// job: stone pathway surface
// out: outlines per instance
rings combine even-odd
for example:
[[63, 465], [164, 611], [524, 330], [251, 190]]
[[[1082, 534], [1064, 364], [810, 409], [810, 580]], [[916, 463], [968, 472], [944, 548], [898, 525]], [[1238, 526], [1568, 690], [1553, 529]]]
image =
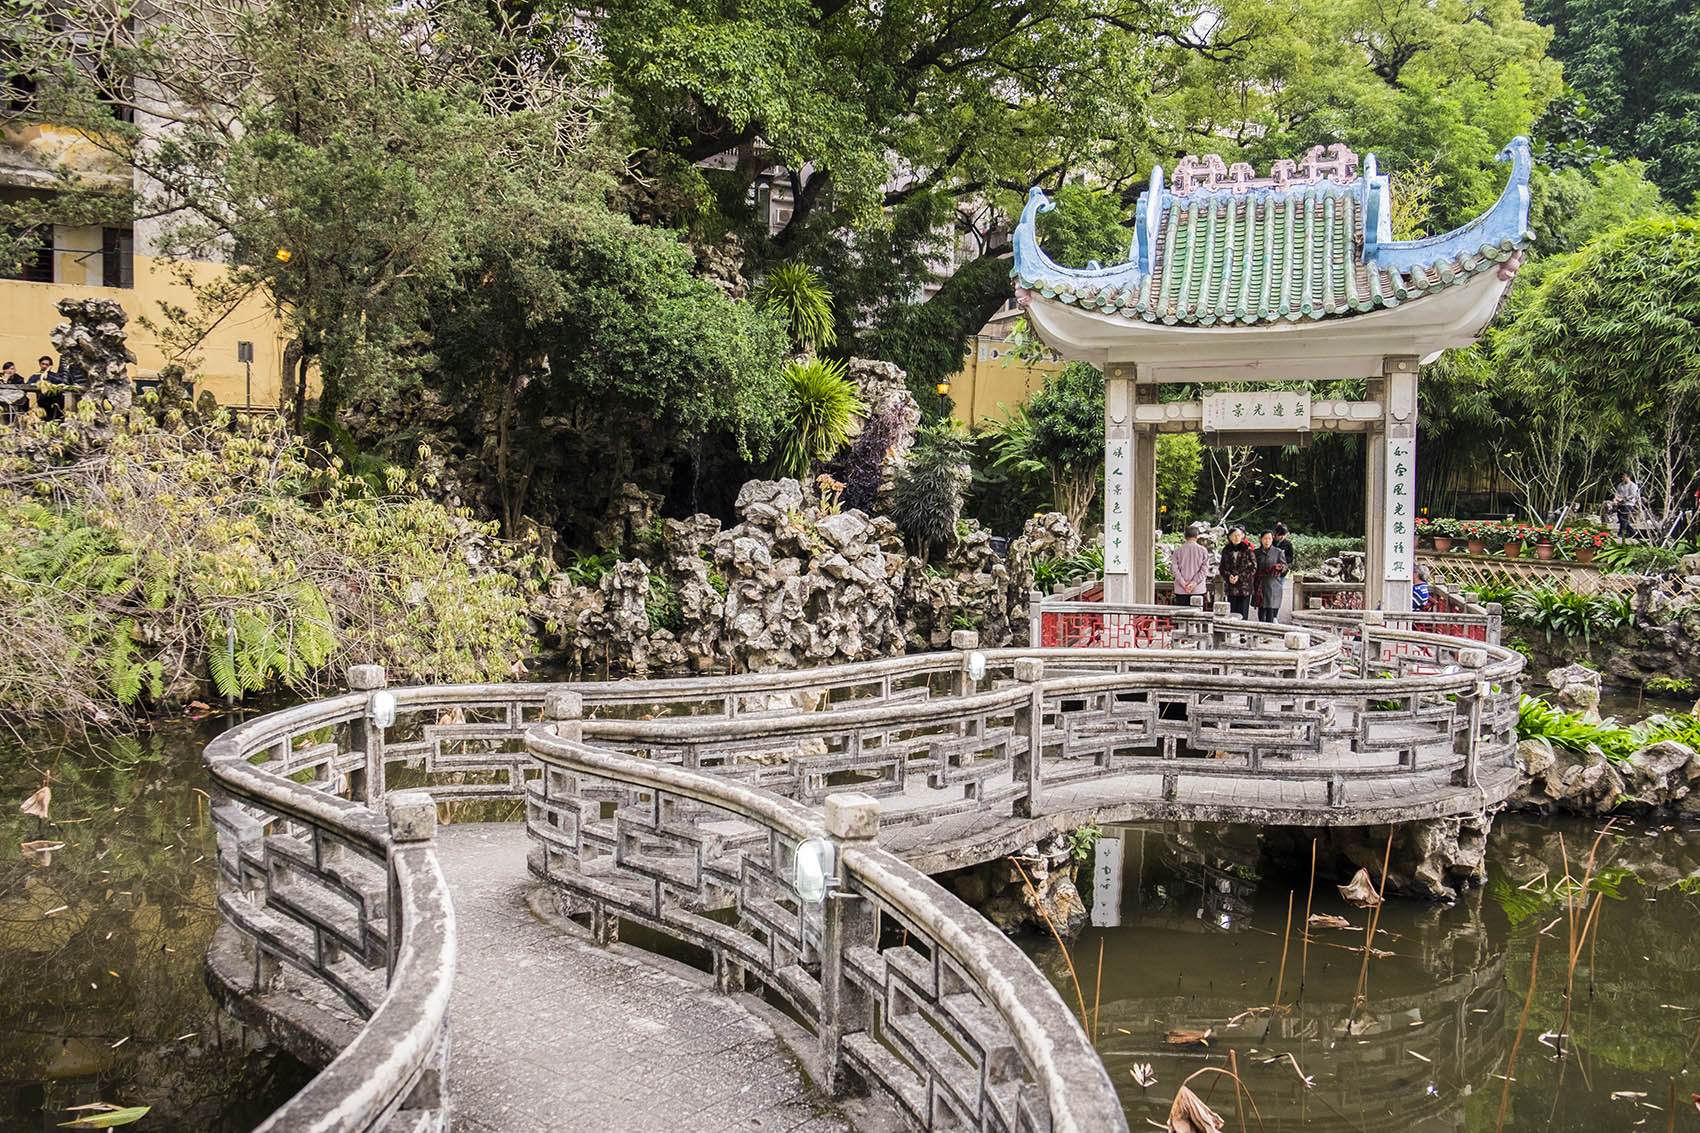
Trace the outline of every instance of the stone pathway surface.
[[452, 1047], [449, 1067], [456, 1133], [504, 1133], [562, 1128], [610, 1133], [716, 1133], [733, 1130], [836, 1133], [852, 1128], [843, 1115], [812, 1088], [769, 1024], [735, 998], [716, 994], [704, 976], [700, 983], [620, 945], [607, 950], [533, 915], [526, 900], [534, 885], [526, 867], [527, 839], [523, 823], [447, 825], [438, 829], [439, 857], [452, 892], [459, 930], [459, 955], [451, 1011]]

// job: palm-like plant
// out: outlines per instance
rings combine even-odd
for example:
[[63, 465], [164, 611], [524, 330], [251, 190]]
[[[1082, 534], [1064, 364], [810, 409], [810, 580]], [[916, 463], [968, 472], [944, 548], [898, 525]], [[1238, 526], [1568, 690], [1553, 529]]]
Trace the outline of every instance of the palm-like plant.
[[813, 269], [797, 260], [773, 267], [756, 290], [755, 299], [760, 305], [785, 319], [793, 341], [801, 349], [813, 351], [831, 347], [836, 340], [833, 325], [832, 295]]
[[814, 358], [788, 364], [785, 372], [789, 387], [789, 397], [774, 465], [774, 475], [806, 478], [815, 465], [832, 457], [848, 440], [853, 422], [867, 411], [854, 383], [848, 380], [844, 363]]

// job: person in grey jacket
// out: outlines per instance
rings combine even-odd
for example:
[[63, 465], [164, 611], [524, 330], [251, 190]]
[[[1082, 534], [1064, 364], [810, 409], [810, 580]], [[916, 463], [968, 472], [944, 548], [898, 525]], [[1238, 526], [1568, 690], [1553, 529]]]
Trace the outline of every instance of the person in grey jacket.
[[1275, 534], [1272, 530], [1265, 530], [1260, 537], [1260, 543], [1256, 550], [1257, 565], [1255, 595], [1258, 604], [1259, 620], [1263, 622], [1276, 622], [1280, 609], [1283, 577], [1287, 568], [1287, 552], [1274, 544]]

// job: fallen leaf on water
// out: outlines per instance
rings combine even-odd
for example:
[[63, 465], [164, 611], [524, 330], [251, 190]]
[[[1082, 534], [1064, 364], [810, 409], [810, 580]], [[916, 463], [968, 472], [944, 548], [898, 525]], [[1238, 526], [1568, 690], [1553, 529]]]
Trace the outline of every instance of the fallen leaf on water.
[[211, 706], [204, 702], [198, 700], [194, 700], [185, 706], [185, 711], [204, 712], [211, 711]]
[[1135, 1082], [1143, 1088], [1147, 1089], [1156, 1083], [1156, 1077], [1150, 1064], [1140, 1063], [1134, 1063], [1130, 1071]]
[[20, 844], [23, 856], [32, 859], [32, 864], [43, 867], [51, 865], [53, 853], [64, 848], [65, 843], [48, 840], [34, 840], [24, 842]]
[[1350, 921], [1343, 917], [1332, 914], [1317, 913], [1311, 915], [1308, 922], [1311, 927], [1335, 929], [1353, 929], [1354, 927]]
[[51, 772], [44, 779], [43, 785], [26, 800], [20, 807], [20, 811], [25, 814], [34, 816], [43, 821], [48, 821], [52, 793], [50, 784]]
[[1169, 1133], [1217, 1133], [1224, 1128], [1224, 1120], [1212, 1110], [1186, 1086], [1182, 1084], [1172, 1104], [1168, 1119]]
[[1615, 1091], [1610, 1094], [1610, 1100], [1634, 1100], [1644, 1098], [1648, 1096], [1646, 1092], [1630, 1091], [1625, 1090], [1623, 1091]]
[[1382, 904], [1382, 897], [1376, 890], [1367, 870], [1360, 868], [1347, 885], [1337, 887], [1343, 899], [1358, 908], [1371, 908]]
[[[151, 1107], [141, 1106], [121, 1108], [98, 1103], [104, 1107], [100, 1112], [91, 1113], [69, 1122], [60, 1123], [60, 1127], [87, 1129], [100, 1129], [113, 1128], [132, 1124], [148, 1114]], [[92, 1108], [84, 1106], [77, 1109], [85, 1109]]]
[[1183, 1028], [1169, 1030], [1165, 1035], [1165, 1042], [1174, 1045], [1208, 1045], [1208, 1041], [1214, 1034], [1213, 1027], [1202, 1030]]

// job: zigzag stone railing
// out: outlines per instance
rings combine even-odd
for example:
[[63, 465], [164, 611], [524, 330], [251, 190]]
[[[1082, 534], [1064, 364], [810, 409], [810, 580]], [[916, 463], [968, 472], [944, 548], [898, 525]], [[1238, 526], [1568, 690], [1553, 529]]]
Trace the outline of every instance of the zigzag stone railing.
[[[711, 956], [718, 988], [733, 991], [752, 977], [784, 1001], [819, 1041], [825, 1081], [836, 1093], [855, 1080], [886, 1091], [918, 1127], [1022, 1131], [1114, 1131], [1128, 1128], [1103, 1063], [1051, 984], [1000, 931], [930, 878], [877, 846], [878, 802], [861, 794], [829, 794], [823, 812], [742, 783], [648, 759], [616, 754], [586, 740], [581, 697], [571, 692], [552, 695], [546, 711], [557, 720], [528, 734], [527, 746], [545, 770], [528, 788], [527, 826], [537, 843], [532, 869], [558, 889], [565, 914], [586, 917], [600, 940], [611, 940], [624, 919], [695, 945]], [[818, 906], [800, 901], [791, 886], [798, 846], [809, 839], [831, 841], [837, 885]]]
[[[633, 876], [606, 853], [607, 891], [580, 890], [546, 816], [567, 801], [547, 791], [551, 768], [600, 779], [609, 805], [663, 796], [687, 803], [685, 817], [651, 818], [655, 838], [676, 847], [688, 826], [704, 847], [742, 851], [756, 826], [766, 831], [765, 879], [785, 876], [785, 853], [842, 791], [877, 797], [876, 827], [913, 827], [964, 810], [1015, 818], [1048, 813], [1049, 795], [1089, 780], [1154, 773], [1162, 788], [1146, 801], [1186, 802], [1190, 783], [1311, 783], [1310, 821], [1351, 821], [1349, 785], [1391, 778], [1435, 785], [1476, 785], [1484, 767], [1505, 780], [1512, 764], [1521, 657], [1465, 638], [1389, 628], [1378, 615], [1301, 614], [1308, 626], [1267, 626], [1186, 610], [1168, 648], [973, 651], [972, 635], [956, 637], [957, 651], [786, 673], [573, 685], [583, 712], [571, 766], [557, 750], [536, 747], [548, 684], [389, 689], [397, 721], [385, 729], [373, 717], [383, 671], [360, 665], [350, 672], [352, 692], [243, 723], [208, 746], [226, 934], [241, 940], [248, 975], [224, 986], [226, 1002], [251, 1001], [276, 983], [280, 962], [345, 1001], [365, 1026], [327, 1069], [263, 1129], [444, 1129], [448, 1096], [442, 1081], [454, 947], [453, 915], [432, 844], [435, 802], [526, 799], [528, 822], [540, 845], [536, 870], [603, 920], [634, 915]], [[974, 1054], [987, 1086], [964, 1086], [966, 1070], [899, 1029], [841, 1045], [845, 1065], [890, 1087], [914, 1116], [970, 1113], [997, 1129], [1017, 1094], [1033, 1122], [1037, 1097], [1057, 1106], [1023, 1031], [1016, 1061]], [[983, 937], [977, 917], [900, 897], [885, 855], [862, 845], [845, 848], [852, 891], [919, 940], [933, 981], [881, 1011], [920, 1009], [932, 1028], [968, 1027], [1000, 976], [973, 966], [982, 951], [954, 944]], [[883, 967], [861, 952], [841, 959], [862, 993], [922, 978], [906, 954]], [[732, 936], [714, 951], [725, 983], [734, 969], [789, 980], [796, 965], [754, 963]], [[725, 873], [715, 882], [724, 908], [744, 898]], [[685, 883], [638, 872], [654, 897]], [[726, 813], [730, 826], [695, 819], [710, 805]], [[705, 857], [696, 856], [688, 880], [700, 891]], [[1018, 1062], [1026, 1089], [1004, 1088]], [[1071, 1031], [1044, 1040], [1065, 1045], [1085, 1039]], [[671, 924], [651, 901], [646, 923]]]

